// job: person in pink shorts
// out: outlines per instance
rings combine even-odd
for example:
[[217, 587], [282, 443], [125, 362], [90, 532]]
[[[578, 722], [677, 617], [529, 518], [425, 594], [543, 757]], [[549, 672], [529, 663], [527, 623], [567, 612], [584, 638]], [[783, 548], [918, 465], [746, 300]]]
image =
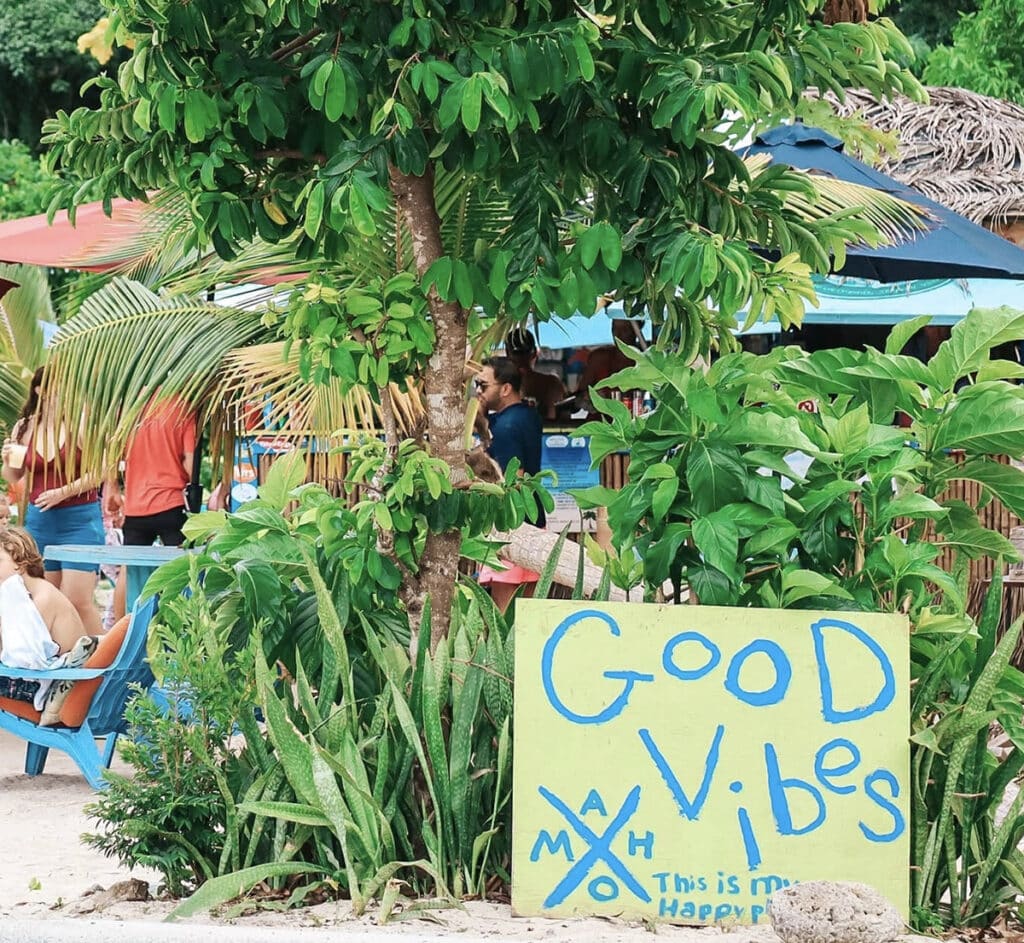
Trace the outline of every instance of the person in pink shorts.
[[[540, 471], [542, 432], [541, 418], [537, 410], [523, 402], [521, 390], [522, 376], [516, 364], [508, 358], [496, 357], [484, 361], [483, 366], [475, 381], [476, 393], [481, 412], [487, 415], [491, 438], [487, 452], [504, 471], [512, 457], [518, 458], [524, 473], [535, 474]], [[540, 574], [501, 560], [503, 569], [482, 566], [478, 582], [488, 587], [496, 605], [504, 613], [518, 589], [524, 597], [532, 596]], [[531, 522], [540, 528], [545, 524], [544, 511], [540, 509], [538, 519]]]

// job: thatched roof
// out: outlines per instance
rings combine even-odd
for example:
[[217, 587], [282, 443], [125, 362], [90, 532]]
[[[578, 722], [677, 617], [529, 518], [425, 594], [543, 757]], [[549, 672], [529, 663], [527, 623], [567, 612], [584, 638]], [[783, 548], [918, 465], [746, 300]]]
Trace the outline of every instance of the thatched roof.
[[922, 104], [900, 96], [891, 101], [877, 102], [865, 91], [848, 91], [845, 103], [832, 102], [838, 111], [846, 116], [857, 110], [868, 123], [880, 130], [897, 132], [899, 143], [898, 154], [885, 160], [878, 169], [924, 192], [927, 196], [974, 221], [993, 227], [1024, 216], [1024, 107], [959, 88], [928, 87], [930, 102]]

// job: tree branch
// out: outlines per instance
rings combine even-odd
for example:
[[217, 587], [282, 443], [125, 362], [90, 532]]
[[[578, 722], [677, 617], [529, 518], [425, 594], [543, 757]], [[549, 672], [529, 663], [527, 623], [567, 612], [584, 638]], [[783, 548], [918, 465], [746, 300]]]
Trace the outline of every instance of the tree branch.
[[271, 54], [270, 58], [274, 61], [280, 61], [297, 51], [322, 34], [323, 30], [317, 28], [295, 38]]

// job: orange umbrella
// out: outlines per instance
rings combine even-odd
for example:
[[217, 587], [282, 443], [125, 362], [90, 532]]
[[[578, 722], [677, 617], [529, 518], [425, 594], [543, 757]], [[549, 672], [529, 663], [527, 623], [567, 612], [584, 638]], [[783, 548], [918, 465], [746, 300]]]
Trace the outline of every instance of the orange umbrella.
[[118, 262], [89, 262], [89, 253], [102, 247], [105, 255], [113, 245], [129, 246], [142, 235], [141, 204], [122, 199], [115, 199], [112, 204], [112, 216], [104, 214], [101, 202], [85, 204], [78, 208], [75, 225], [70, 224], [66, 211], [57, 212], [52, 224], [48, 223], [46, 213], [0, 223], [0, 260], [15, 263], [99, 272], [115, 268]]
[[[146, 204], [119, 198], [112, 200], [112, 215], [104, 214], [101, 202], [84, 204], [78, 208], [74, 225], [69, 222], [67, 211], [59, 211], [50, 225], [46, 213], [0, 223], [0, 261], [93, 272], [104, 272], [124, 267], [145, 254], [159, 235], [147, 230], [145, 216]], [[274, 268], [261, 268], [249, 273], [247, 280], [269, 286], [301, 279], [305, 273], [282, 272]]]

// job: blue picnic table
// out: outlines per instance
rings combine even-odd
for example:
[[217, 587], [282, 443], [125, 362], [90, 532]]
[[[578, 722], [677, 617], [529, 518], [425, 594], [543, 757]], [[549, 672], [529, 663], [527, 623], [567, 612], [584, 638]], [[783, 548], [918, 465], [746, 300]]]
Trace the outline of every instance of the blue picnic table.
[[44, 559], [68, 563], [92, 563], [98, 566], [113, 565], [122, 565], [126, 567], [127, 581], [126, 609], [130, 612], [150, 575], [160, 566], [189, 552], [181, 548], [160, 546], [134, 546], [49, 545], [44, 552]]

